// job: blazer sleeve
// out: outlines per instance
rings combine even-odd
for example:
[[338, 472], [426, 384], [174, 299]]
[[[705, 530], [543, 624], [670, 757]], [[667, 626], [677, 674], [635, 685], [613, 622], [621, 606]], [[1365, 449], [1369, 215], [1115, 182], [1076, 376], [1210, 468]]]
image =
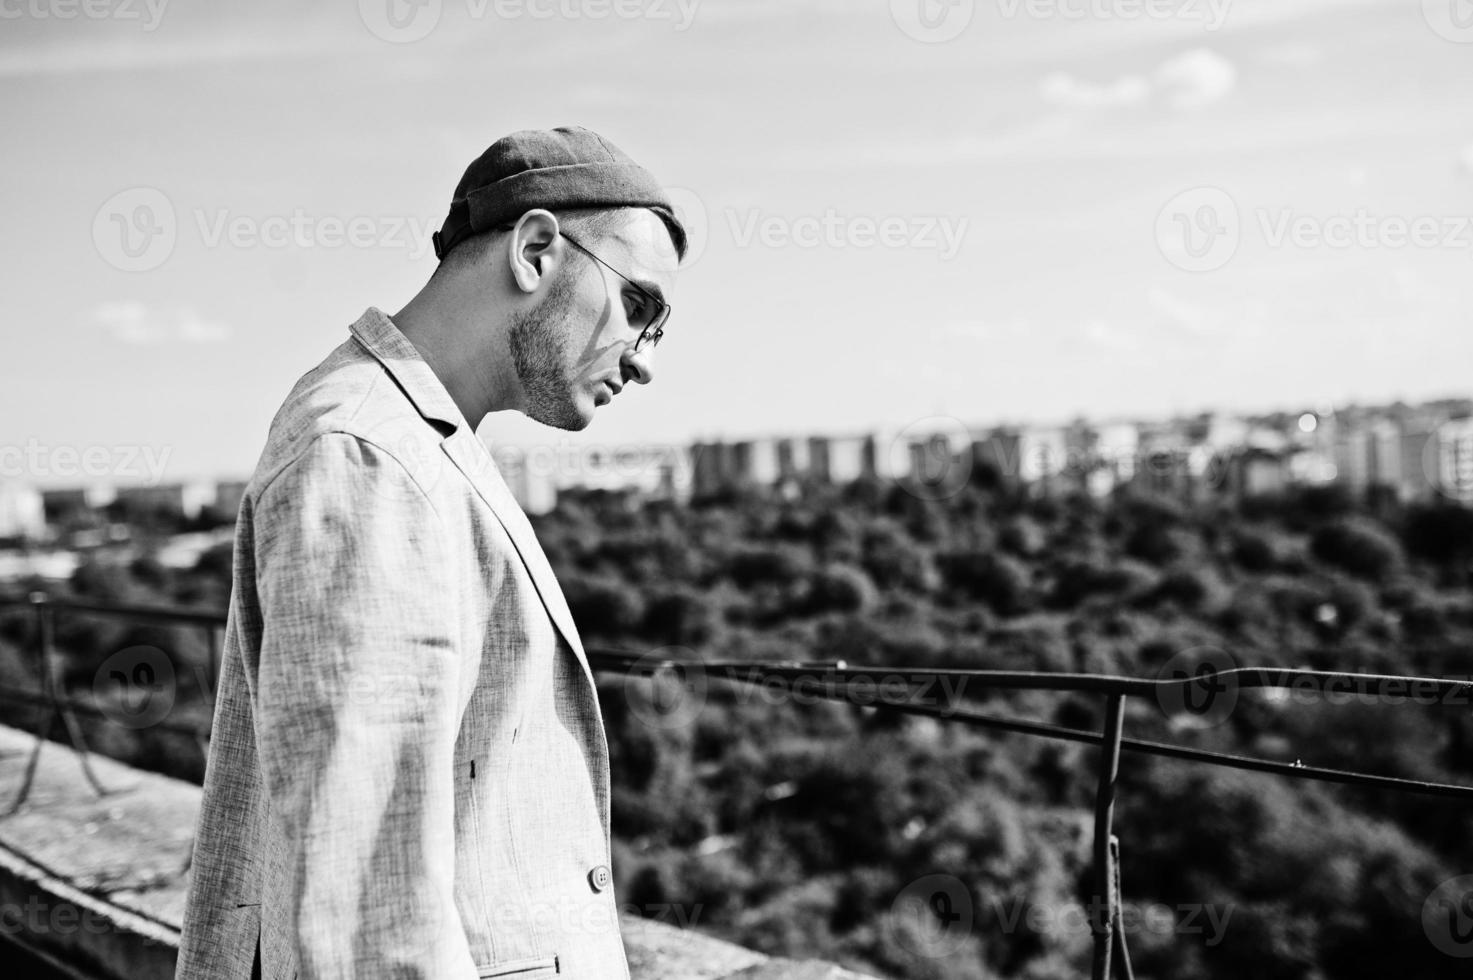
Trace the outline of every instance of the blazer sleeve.
[[263, 621], [255, 706], [256, 735], [273, 830], [286, 836], [288, 921], [294, 924], [300, 980], [351, 980], [364, 977], [447, 980], [477, 976], [455, 904], [454, 760], [461, 704], [453, 574], [443, 525], [427, 495], [397, 458], [355, 435], [324, 433], [266, 487], [256, 503], [257, 586]]

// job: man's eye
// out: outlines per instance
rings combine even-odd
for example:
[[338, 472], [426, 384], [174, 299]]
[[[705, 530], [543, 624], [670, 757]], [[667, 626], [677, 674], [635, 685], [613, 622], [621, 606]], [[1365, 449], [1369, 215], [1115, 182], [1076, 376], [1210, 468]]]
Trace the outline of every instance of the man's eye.
[[626, 318], [631, 325], [642, 325], [648, 321], [649, 308], [650, 304], [640, 296], [626, 296]]

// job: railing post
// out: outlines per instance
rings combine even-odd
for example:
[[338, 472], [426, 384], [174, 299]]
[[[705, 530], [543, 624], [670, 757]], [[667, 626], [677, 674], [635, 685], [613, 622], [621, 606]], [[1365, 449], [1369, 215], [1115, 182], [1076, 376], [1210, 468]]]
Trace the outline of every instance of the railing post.
[[1112, 693], [1107, 699], [1096, 799], [1093, 848], [1094, 864], [1094, 884], [1091, 913], [1091, 925], [1095, 940], [1092, 974], [1093, 980], [1109, 980], [1113, 941], [1118, 913], [1116, 883], [1115, 850], [1112, 844], [1113, 809], [1123, 730], [1124, 696]]
[[34, 611], [36, 628], [38, 677], [41, 693], [40, 718], [36, 725], [36, 741], [29, 759], [21, 786], [14, 800], [4, 815], [9, 816], [18, 811], [28, 797], [44, 744], [49, 735], [54, 717], [54, 704], [51, 697], [48, 662], [48, 653], [51, 641], [50, 631], [51, 623], [47, 607], [48, 597], [43, 591], [33, 591], [27, 597]]
[[41, 754], [56, 719], [59, 714], [72, 746], [79, 755], [82, 768], [89, 783], [98, 795], [106, 795], [106, 790], [93, 772], [83, 734], [75, 718], [58, 693], [53, 670], [54, 626], [54, 611], [46, 592], [34, 591], [28, 597], [35, 611], [37, 634], [37, 660], [43, 713], [36, 727], [36, 741], [18, 794], [6, 812], [6, 816], [17, 812], [29, 795], [39, 763]]

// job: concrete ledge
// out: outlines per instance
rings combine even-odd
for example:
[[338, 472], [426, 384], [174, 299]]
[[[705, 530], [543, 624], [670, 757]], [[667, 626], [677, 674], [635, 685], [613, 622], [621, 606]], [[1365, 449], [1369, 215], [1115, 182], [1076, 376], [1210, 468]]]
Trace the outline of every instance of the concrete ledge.
[[[0, 819], [0, 929], [26, 946], [94, 980], [172, 980], [188, 879], [188, 865], [201, 790], [193, 785], [92, 755], [92, 766], [107, 793], [99, 798], [84, 777], [77, 755], [64, 745], [45, 743], [29, 798], [18, 812]], [[737, 945], [647, 919], [625, 916], [621, 922], [633, 980], [866, 980], [826, 963], [775, 959]], [[0, 812], [6, 811], [19, 792], [35, 741], [30, 734], [0, 725]]]
[[178, 943], [178, 931], [130, 912], [105, 899], [88, 894], [7, 847], [0, 847], [0, 931], [26, 948], [85, 977], [172, 978]]

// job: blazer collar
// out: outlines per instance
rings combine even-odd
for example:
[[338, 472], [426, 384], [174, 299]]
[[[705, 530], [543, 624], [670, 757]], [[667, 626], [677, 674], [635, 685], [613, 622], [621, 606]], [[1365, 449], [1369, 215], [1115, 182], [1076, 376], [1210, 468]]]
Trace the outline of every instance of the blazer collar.
[[452, 432], [463, 430], [474, 432], [440, 380], [414, 346], [400, 331], [388, 316], [379, 309], [370, 307], [349, 329], [365, 349], [380, 362], [425, 420], [447, 424]]

